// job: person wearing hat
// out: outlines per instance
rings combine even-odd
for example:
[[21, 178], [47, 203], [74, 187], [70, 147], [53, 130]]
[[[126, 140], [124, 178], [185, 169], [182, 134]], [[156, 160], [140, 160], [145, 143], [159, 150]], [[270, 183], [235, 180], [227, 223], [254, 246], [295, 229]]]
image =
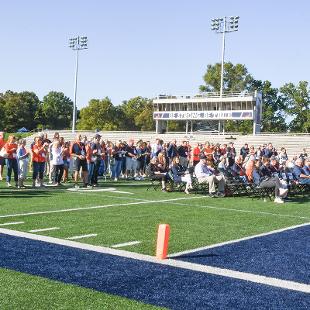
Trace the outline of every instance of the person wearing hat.
[[[198, 180], [198, 184], [208, 183], [209, 187], [209, 191], [210, 197], [224, 197], [225, 195], [224, 190], [225, 192], [225, 179], [223, 175], [221, 174], [217, 175], [214, 169], [211, 167], [207, 165], [207, 158], [203, 153], [200, 157], [200, 161], [199, 162], [195, 167], [195, 174]], [[219, 185], [218, 186], [218, 192], [216, 192], [215, 184]]]

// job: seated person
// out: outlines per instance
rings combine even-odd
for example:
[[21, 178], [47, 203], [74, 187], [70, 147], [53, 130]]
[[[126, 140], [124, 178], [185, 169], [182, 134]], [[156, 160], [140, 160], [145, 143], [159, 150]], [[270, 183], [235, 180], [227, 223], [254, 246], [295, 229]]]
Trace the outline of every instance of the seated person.
[[158, 159], [155, 155], [151, 160], [150, 163], [147, 168], [146, 171], [147, 176], [151, 178], [151, 179], [160, 180], [161, 180], [162, 186], [162, 191], [166, 191], [166, 182], [168, 178], [167, 171], [168, 170], [164, 167], [163, 167], [161, 163], [159, 163]]
[[246, 182], [247, 181], [245, 172], [245, 168], [243, 166], [243, 159], [241, 155], [237, 157], [236, 156], [235, 162], [232, 167], [231, 170], [233, 176], [239, 178], [244, 182]]
[[293, 169], [293, 174], [296, 179], [297, 179], [299, 184], [310, 184], [310, 175], [307, 175], [307, 173], [303, 168], [303, 159], [301, 158], [297, 158], [299, 159], [296, 159], [294, 168]]
[[270, 188], [274, 187], [275, 189], [275, 198], [274, 202], [277, 203], [284, 203], [282, 197], [286, 196], [288, 191], [287, 189], [283, 190], [282, 188], [280, 192], [281, 184], [280, 180], [278, 176], [273, 176], [272, 172], [270, 169], [270, 159], [266, 157], [263, 157], [262, 162], [262, 164], [259, 169], [260, 180], [259, 181], [259, 187], [262, 188]]
[[[207, 165], [207, 158], [203, 153], [200, 157], [200, 161], [199, 162], [195, 167], [195, 174], [198, 180], [198, 183], [202, 184], [203, 183], [208, 183], [209, 185], [209, 193], [211, 197], [215, 197], [217, 196], [224, 197], [225, 195], [224, 190], [225, 192], [225, 180], [224, 176], [220, 174], [218, 175], [213, 168]], [[218, 185], [218, 193], [216, 193], [215, 184], [216, 182]]]
[[277, 157], [271, 157], [270, 160], [270, 164], [269, 168], [273, 175], [277, 175], [278, 174], [280, 170], [279, 167], [279, 163], [277, 159], [275, 158]]
[[306, 174], [306, 175], [310, 175], [310, 157], [308, 158], [304, 161], [304, 166], [303, 168]]
[[186, 167], [181, 166], [179, 157], [174, 157], [172, 161], [171, 171], [173, 176], [173, 180], [175, 183], [186, 182], [186, 187], [184, 192], [187, 194], [189, 194], [189, 189], [193, 188], [192, 187], [192, 184], [191, 177], [189, 173], [186, 173]]

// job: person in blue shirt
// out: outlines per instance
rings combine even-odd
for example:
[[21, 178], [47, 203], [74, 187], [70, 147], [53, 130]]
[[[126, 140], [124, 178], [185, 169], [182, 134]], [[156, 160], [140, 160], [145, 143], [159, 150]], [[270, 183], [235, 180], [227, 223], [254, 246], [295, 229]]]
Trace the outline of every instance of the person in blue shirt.
[[297, 179], [300, 184], [310, 184], [310, 175], [307, 175], [306, 171], [303, 168], [303, 159], [299, 158], [295, 161], [295, 165], [293, 169], [293, 174], [296, 179]]

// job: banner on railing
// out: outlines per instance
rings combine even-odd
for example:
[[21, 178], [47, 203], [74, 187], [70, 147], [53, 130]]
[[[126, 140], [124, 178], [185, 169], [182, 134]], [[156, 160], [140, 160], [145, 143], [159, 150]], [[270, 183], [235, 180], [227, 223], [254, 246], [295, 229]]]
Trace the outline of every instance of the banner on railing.
[[201, 120], [205, 119], [212, 120], [253, 120], [253, 110], [239, 110], [235, 111], [229, 110], [223, 110], [221, 111], [168, 111], [170, 112], [164, 111], [158, 111], [153, 113], [153, 119], [156, 120]]

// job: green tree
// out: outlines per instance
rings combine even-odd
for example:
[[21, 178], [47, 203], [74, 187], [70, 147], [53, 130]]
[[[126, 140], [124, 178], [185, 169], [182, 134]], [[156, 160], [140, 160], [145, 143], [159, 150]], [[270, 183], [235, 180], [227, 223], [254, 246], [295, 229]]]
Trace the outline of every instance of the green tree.
[[[223, 91], [236, 92], [241, 92], [250, 88], [253, 80], [253, 78], [248, 72], [247, 68], [242, 64], [238, 64], [234, 65], [230, 62], [224, 63], [223, 87]], [[205, 84], [200, 86], [200, 91], [207, 91], [218, 92], [220, 91], [221, 77], [221, 63], [217, 63], [214, 65], [209, 64], [207, 67], [207, 71], [203, 77]]]
[[7, 91], [4, 95], [1, 96], [1, 106], [3, 111], [3, 115], [2, 119], [3, 125], [8, 132], [13, 132], [22, 127], [25, 127], [29, 130], [36, 128], [37, 122], [36, 116], [36, 112], [40, 105], [40, 101], [36, 95], [32, 92], [25, 91], [20, 93], [15, 92], [11, 91]]
[[153, 119], [153, 107], [152, 102], [153, 101], [149, 100], [145, 103], [144, 109], [135, 117], [135, 124], [140, 130], [144, 131], [148, 131], [155, 130], [155, 122]]
[[72, 100], [68, 97], [67, 97], [61, 92], [51, 91], [43, 98], [42, 107], [42, 116], [44, 123], [45, 127], [52, 129], [64, 129], [69, 128], [72, 122], [73, 104]]
[[81, 109], [80, 114], [80, 118], [78, 124], [78, 129], [89, 130], [93, 130], [97, 129], [104, 130], [117, 130], [119, 126], [117, 118], [122, 118], [122, 112], [114, 107], [111, 101], [108, 97], [103, 98], [102, 100], [98, 99], [91, 99], [87, 107]]
[[120, 107], [122, 110], [125, 116], [120, 127], [124, 128], [124, 130], [152, 130], [155, 128], [155, 124], [153, 120], [153, 111], [152, 102], [150, 99], [139, 96], [129, 99], [128, 101], [124, 101]]
[[270, 81], [254, 80], [252, 84], [252, 91], [256, 90], [262, 92], [263, 100], [262, 125], [262, 132], [284, 132], [287, 130], [287, 126], [285, 120], [284, 104], [283, 99], [280, 95], [278, 88], [273, 88]]
[[0, 116], [1, 114], [0, 121], [0, 131], [4, 130], [5, 126], [5, 101], [3, 93], [0, 93]]
[[289, 115], [293, 117], [293, 118], [289, 125], [290, 130], [294, 132], [301, 132], [310, 133], [310, 90], [307, 81], [300, 81], [297, 86], [292, 83], [288, 83], [281, 87], [280, 90], [282, 98], [285, 104], [285, 112]]

